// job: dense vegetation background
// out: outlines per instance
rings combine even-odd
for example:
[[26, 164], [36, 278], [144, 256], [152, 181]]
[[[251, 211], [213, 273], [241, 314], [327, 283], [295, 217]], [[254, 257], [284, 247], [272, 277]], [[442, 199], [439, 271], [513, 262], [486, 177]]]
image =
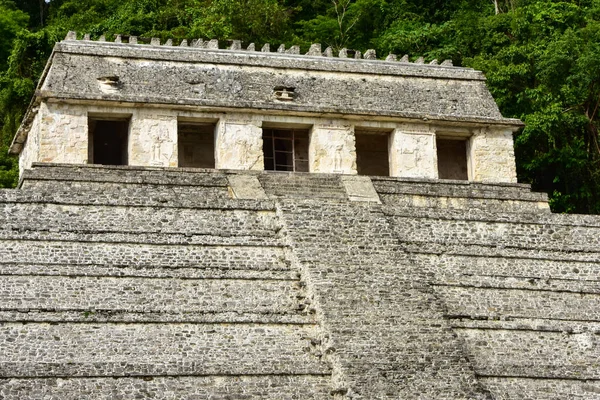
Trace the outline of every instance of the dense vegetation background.
[[247, 43], [298, 44], [306, 51], [311, 41], [338, 48], [345, 47], [363, 50], [373, 48], [384, 58], [389, 52], [433, 59], [453, 59], [455, 64], [484, 70], [490, 88], [504, 116], [521, 118], [527, 126], [515, 135], [515, 140], [519, 181], [533, 184], [534, 189], [548, 191], [554, 212], [600, 213], [600, 148], [598, 135], [600, 95], [600, 0], [561, 1], [541, 0], [169, 0], [0, 0], [0, 187], [14, 185], [17, 177], [17, 159], [7, 156], [7, 148], [29, 102], [40, 74], [55, 42], [62, 39], [69, 30], [91, 33], [93, 39], [105, 33], [108, 38], [117, 33], [167, 39], [198, 38], [241, 39]]

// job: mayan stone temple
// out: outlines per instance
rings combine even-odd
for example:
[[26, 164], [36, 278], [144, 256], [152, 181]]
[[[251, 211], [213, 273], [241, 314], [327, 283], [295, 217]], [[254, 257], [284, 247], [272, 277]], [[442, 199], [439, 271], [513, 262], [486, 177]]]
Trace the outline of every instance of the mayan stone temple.
[[20, 156], [21, 177], [18, 190], [0, 190], [0, 399], [278, 399], [430, 399], [541, 400], [600, 399], [600, 217], [551, 214], [545, 196], [516, 181], [512, 134], [522, 126], [521, 121], [502, 117], [479, 71], [453, 66], [451, 61], [409, 62], [408, 56], [379, 59], [373, 50], [334, 52], [314, 44], [306, 54], [298, 49], [197, 40], [179, 43], [121, 35], [95, 41], [72, 32], [56, 46], [10, 151]]

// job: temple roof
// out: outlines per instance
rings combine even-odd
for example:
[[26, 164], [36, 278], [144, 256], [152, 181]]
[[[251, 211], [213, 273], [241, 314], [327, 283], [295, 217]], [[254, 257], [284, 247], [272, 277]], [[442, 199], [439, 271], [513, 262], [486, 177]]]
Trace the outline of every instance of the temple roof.
[[452, 66], [451, 61], [424, 63], [422, 58], [411, 64], [406, 55], [399, 60], [391, 54], [385, 60], [378, 60], [373, 49], [363, 54], [343, 49], [337, 58], [329, 47], [323, 52], [320, 45], [314, 43], [306, 54], [300, 54], [297, 45], [286, 50], [283, 45], [274, 53], [267, 44], [258, 52], [252, 43], [243, 50], [240, 41], [231, 41], [227, 49], [220, 48], [218, 40], [185, 42], [173, 47], [171, 40], [161, 45], [159, 39], [151, 39], [149, 44], [142, 44], [139, 38], [118, 35], [113, 42], [76, 39], [77, 35], [72, 31], [65, 40], [56, 44], [29, 111], [11, 149], [16, 154], [27, 136], [28, 125], [36, 111], [36, 106], [43, 99], [120, 102], [125, 103], [199, 107], [216, 111], [238, 110], [307, 115], [353, 116], [362, 118], [445, 121], [462, 123], [497, 124], [517, 128], [523, 124], [519, 120], [503, 118], [487, 87], [482, 73], [472, 69]]

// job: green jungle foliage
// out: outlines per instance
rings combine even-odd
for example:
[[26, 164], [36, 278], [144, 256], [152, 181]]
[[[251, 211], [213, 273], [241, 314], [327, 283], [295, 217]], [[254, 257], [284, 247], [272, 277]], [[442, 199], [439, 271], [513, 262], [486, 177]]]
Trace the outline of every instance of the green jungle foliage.
[[428, 60], [453, 58], [455, 64], [482, 70], [487, 76], [488, 84], [504, 116], [523, 119], [527, 126], [514, 136], [519, 181], [532, 184], [534, 189], [548, 192], [554, 212], [600, 213], [600, 147], [598, 135], [600, 104], [600, 0], [559, 1], [545, 0], [150, 0], [0, 0], [0, 187], [14, 186], [17, 178], [17, 160], [7, 155], [7, 148], [19, 124], [55, 41], [62, 39], [69, 30], [88, 32], [95, 38], [103, 34], [110, 38], [117, 33], [176, 40], [197, 38], [240, 39], [246, 42], [298, 45], [305, 51], [313, 41], [338, 49], [344, 47], [362, 50], [374, 48], [381, 57], [389, 53], [410, 54], [412, 59], [423, 56]]

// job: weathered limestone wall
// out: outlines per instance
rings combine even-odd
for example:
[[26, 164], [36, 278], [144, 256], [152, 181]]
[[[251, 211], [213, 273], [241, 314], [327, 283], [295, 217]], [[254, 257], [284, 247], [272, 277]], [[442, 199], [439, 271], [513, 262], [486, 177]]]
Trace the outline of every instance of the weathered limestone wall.
[[309, 158], [309, 172], [321, 173], [356, 174], [357, 172], [354, 127], [349, 124], [344, 124], [337, 122], [315, 124], [310, 131]]
[[470, 174], [470, 179], [474, 181], [485, 182], [502, 182], [517, 183], [512, 131], [507, 129], [489, 128], [483, 128], [475, 131], [470, 140], [468, 148]]
[[215, 165], [217, 169], [264, 170], [264, 165], [263, 142], [262, 135], [261, 120], [251, 116], [245, 115], [228, 116], [220, 120], [217, 126], [215, 149]]
[[130, 125], [130, 129], [128, 151], [130, 165], [145, 166], [178, 167], [177, 124], [177, 112], [162, 109], [158, 110], [148, 109], [137, 109], [133, 111]]
[[40, 134], [39, 136], [40, 125], [41, 113], [38, 113], [35, 117], [32, 123], [30, 133], [27, 138], [27, 140], [19, 157], [19, 175], [22, 177], [23, 171], [31, 167], [33, 163], [39, 161], [39, 144]]
[[393, 131], [390, 138], [389, 154], [390, 162], [390, 176], [397, 177], [426, 178], [437, 178], [438, 174], [437, 167], [437, 161], [435, 139], [435, 133], [428, 125], [402, 124]]

